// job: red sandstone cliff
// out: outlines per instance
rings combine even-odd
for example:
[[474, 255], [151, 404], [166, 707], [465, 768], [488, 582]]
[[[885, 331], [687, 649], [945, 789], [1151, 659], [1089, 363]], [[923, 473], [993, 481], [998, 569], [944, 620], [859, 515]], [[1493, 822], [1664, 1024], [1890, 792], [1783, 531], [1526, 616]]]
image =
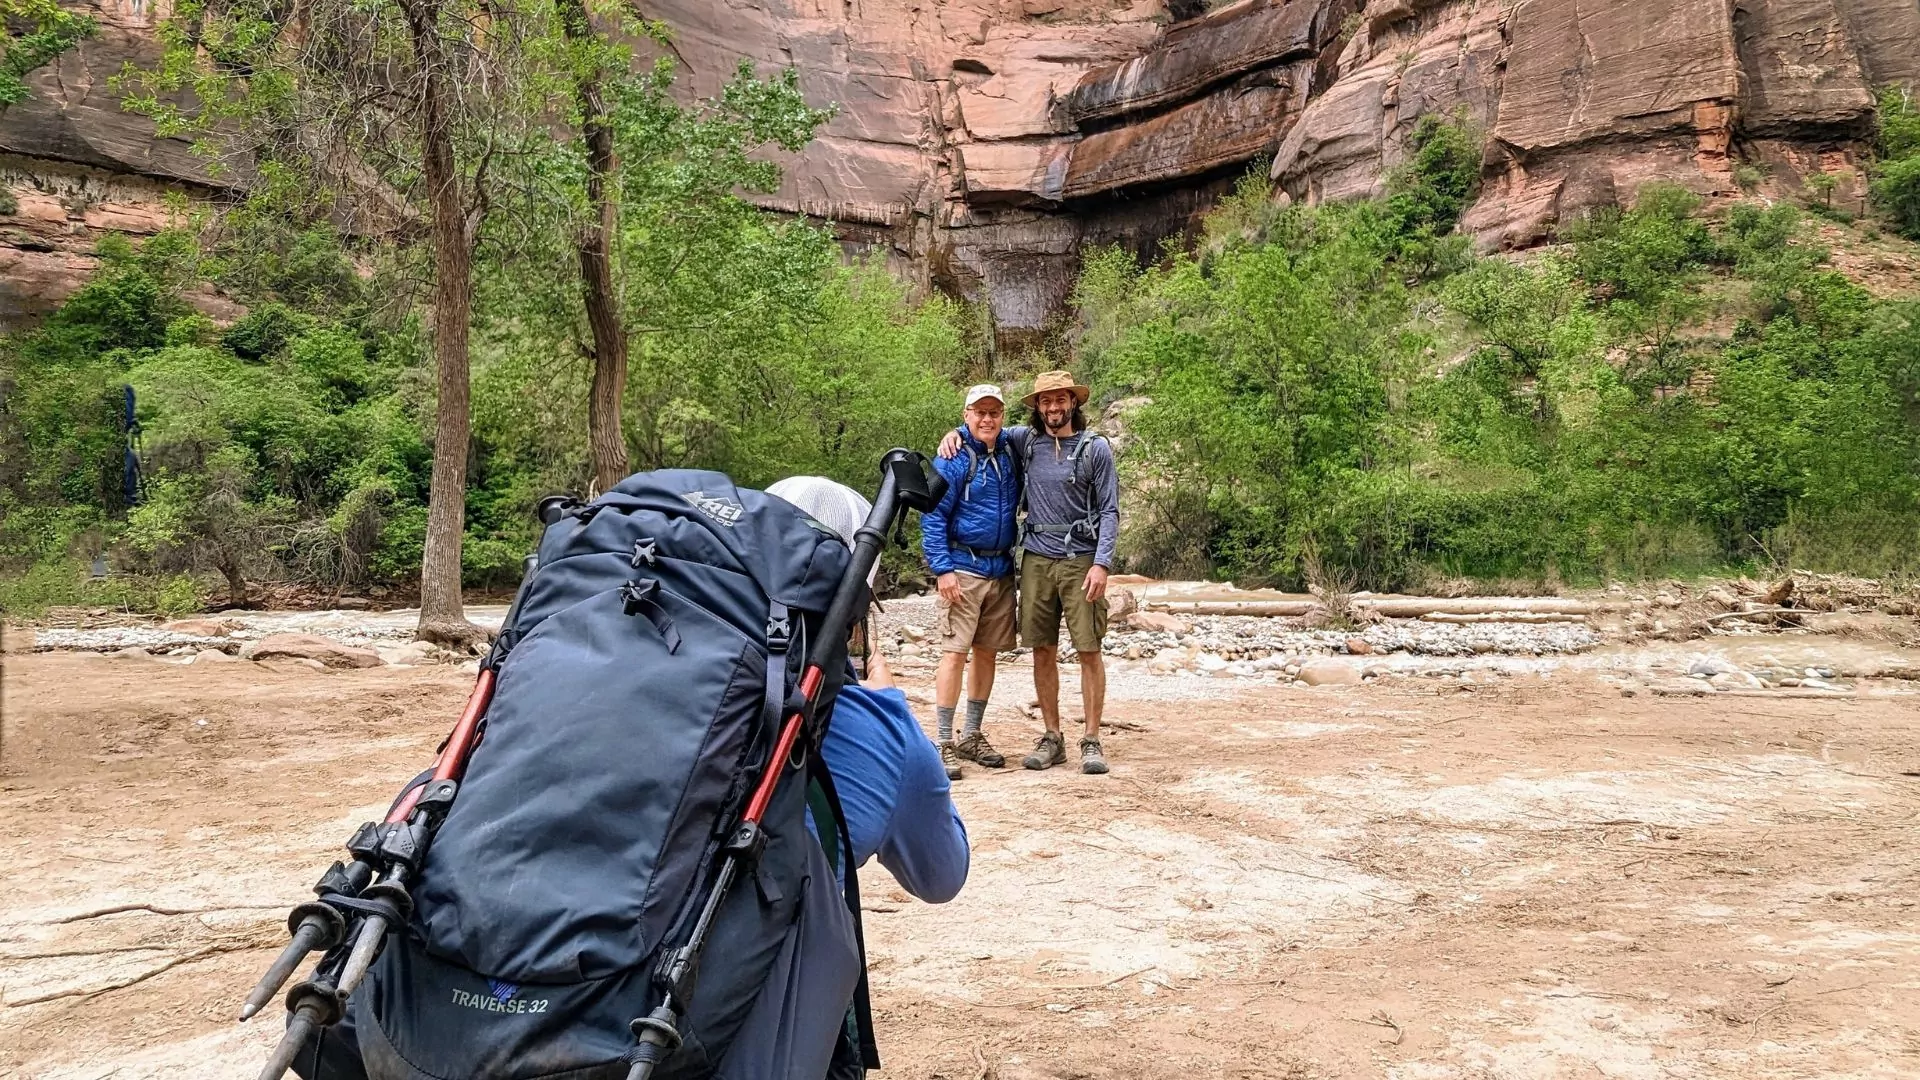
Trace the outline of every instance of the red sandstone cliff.
[[[1624, 200], [1648, 180], [1672, 180], [1704, 193], [1731, 194], [1736, 161], [1763, 163], [1783, 189], [1810, 170], [1850, 168], [1866, 148], [1876, 86], [1920, 79], [1920, 0], [1240, 0], [1201, 14], [1202, 1], [1104, 0], [636, 0], [639, 10], [672, 26], [689, 93], [713, 94], [743, 55], [769, 67], [795, 65], [812, 100], [840, 108], [818, 142], [787, 162], [787, 184], [766, 206], [831, 220], [850, 244], [882, 250], [932, 286], [988, 302], [1004, 332], [1037, 331], [1061, 306], [1084, 248], [1120, 242], [1144, 251], [1183, 229], [1255, 159], [1267, 156], [1279, 188], [1296, 199], [1347, 198], [1377, 191], [1420, 114], [1461, 111], [1487, 135], [1485, 192], [1466, 222], [1485, 247], [1535, 244], [1567, 215]], [[107, 32], [36, 79], [39, 99], [0, 118], [0, 165], [23, 206], [18, 219], [0, 219], [0, 315], [44, 309], [85, 268], [84, 241], [97, 228], [139, 228], [161, 183], [204, 185], [193, 159], [114, 108], [104, 77], [148, 48], [149, 0], [93, 0]]]

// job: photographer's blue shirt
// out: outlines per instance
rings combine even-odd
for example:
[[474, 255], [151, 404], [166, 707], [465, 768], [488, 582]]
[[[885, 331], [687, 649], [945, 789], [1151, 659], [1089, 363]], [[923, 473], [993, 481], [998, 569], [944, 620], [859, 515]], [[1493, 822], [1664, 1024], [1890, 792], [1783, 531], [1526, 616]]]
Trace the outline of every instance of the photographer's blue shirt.
[[967, 834], [950, 796], [950, 786], [937, 750], [913, 716], [903, 693], [896, 689], [872, 689], [849, 682], [838, 697], [822, 752], [835, 783], [858, 867], [877, 854], [881, 863], [910, 894], [934, 904], [951, 900], [965, 883], [971, 859]]

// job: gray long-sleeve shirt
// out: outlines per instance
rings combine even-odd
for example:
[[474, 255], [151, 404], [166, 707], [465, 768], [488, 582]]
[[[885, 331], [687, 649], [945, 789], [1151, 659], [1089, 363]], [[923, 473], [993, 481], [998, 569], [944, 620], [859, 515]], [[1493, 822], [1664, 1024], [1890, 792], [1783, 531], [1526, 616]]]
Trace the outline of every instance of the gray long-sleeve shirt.
[[1086, 517], [1089, 497], [1099, 520], [1097, 543], [1086, 541], [1058, 532], [1041, 532], [1028, 527], [1023, 544], [1025, 550], [1047, 558], [1064, 558], [1092, 553], [1096, 564], [1111, 569], [1114, 560], [1119, 522], [1117, 470], [1109, 441], [1099, 437], [1087, 448], [1080, 468], [1082, 484], [1071, 484], [1071, 458], [1080, 441], [1089, 437], [1086, 431], [1058, 439], [1022, 424], [1005, 430], [1015, 454], [1025, 455], [1024, 482], [1028, 524], [1066, 525]]

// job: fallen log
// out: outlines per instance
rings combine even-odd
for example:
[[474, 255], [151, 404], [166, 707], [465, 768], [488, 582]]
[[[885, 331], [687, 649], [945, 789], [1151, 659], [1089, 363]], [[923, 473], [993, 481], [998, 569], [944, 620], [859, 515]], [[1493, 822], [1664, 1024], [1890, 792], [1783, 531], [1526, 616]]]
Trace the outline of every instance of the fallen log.
[[1441, 612], [1420, 616], [1422, 621], [1449, 624], [1473, 624], [1499, 622], [1527, 624], [1584, 623], [1588, 621], [1588, 615], [1551, 612], [1523, 612], [1456, 614]]
[[1591, 602], [1561, 598], [1488, 597], [1484, 598], [1355, 598], [1351, 606], [1357, 611], [1368, 611], [1389, 618], [1419, 618], [1434, 614], [1463, 615], [1504, 614], [1515, 613], [1590, 615], [1608, 608]]
[[1807, 613], [1798, 609], [1777, 606], [1750, 610], [1725, 612], [1707, 617], [1704, 621], [1708, 623], [1716, 623], [1727, 620], [1753, 618], [1764, 616], [1789, 615], [1802, 615]]
[[1142, 606], [1147, 610], [1186, 615], [1211, 616], [1298, 617], [1309, 614], [1321, 605], [1311, 601], [1178, 601], [1146, 600]]
[[[1551, 615], [1584, 617], [1598, 612], [1618, 610], [1621, 606], [1558, 598], [1375, 598], [1356, 597], [1348, 603], [1354, 614], [1371, 614], [1391, 618], [1424, 618], [1430, 616], [1486, 616], [1491, 622], [1495, 616]], [[1291, 601], [1261, 600], [1239, 601], [1178, 601], [1150, 598], [1143, 602], [1144, 609], [1197, 616], [1301, 617], [1323, 608], [1318, 602], [1305, 600]], [[1519, 618], [1504, 621], [1527, 621]]]

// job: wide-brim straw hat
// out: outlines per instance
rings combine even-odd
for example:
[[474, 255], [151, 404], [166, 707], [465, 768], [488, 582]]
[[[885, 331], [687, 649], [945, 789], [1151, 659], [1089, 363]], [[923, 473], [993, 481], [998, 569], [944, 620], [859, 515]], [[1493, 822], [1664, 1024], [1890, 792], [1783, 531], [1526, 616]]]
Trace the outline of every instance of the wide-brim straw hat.
[[1077, 405], [1085, 406], [1090, 397], [1090, 388], [1077, 382], [1071, 373], [1063, 370], [1044, 372], [1036, 378], [1032, 392], [1021, 399], [1027, 407], [1034, 407], [1038, 396], [1043, 393], [1062, 390], [1070, 390], [1074, 393]]

